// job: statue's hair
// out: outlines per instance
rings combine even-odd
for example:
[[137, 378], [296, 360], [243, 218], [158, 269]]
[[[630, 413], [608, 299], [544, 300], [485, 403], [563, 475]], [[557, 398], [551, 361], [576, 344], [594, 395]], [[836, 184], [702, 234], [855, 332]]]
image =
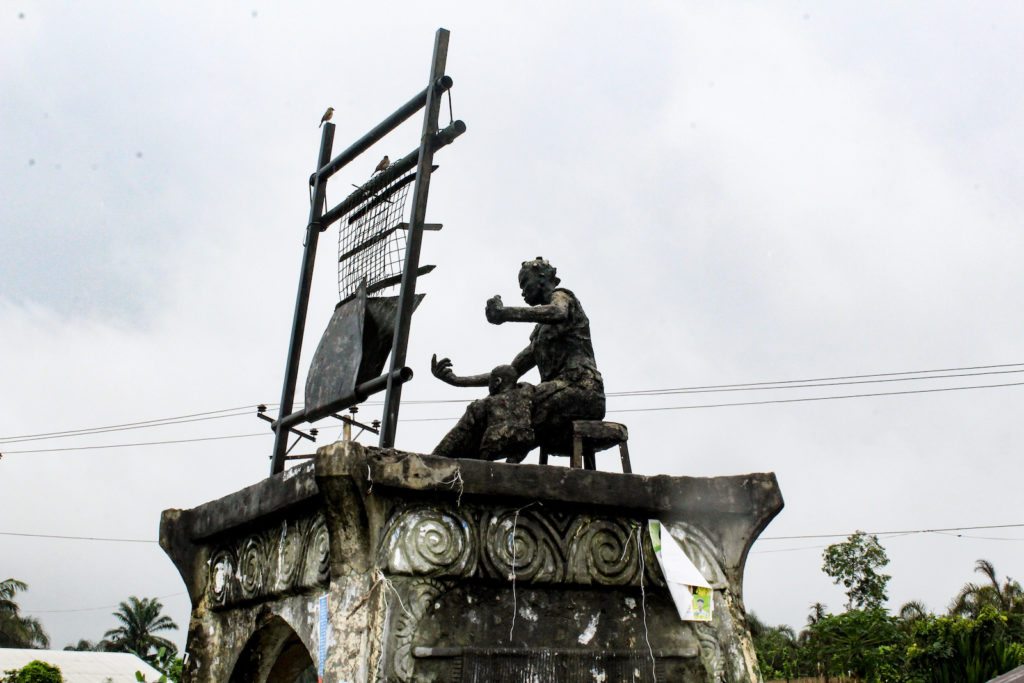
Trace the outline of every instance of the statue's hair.
[[560, 280], [556, 275], [557, 270], [546, 260], [540, 256], [533, 260], [521, 262], [521, 270], [531, 270], [539, 274], [549, 280], [555, 285], [559, 284]]

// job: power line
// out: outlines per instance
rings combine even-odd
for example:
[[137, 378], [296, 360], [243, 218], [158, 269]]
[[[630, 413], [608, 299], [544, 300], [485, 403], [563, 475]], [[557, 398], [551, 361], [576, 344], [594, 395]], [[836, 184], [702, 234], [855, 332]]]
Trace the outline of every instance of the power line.
[[[903, 375], [926, 375], [936, 373], [969, 371], [974, 370], [987, 370], [1012, 367], [1022, 367], [1024, 363], [1003, 364], [924, 370], [865, 374], [794, 380], [765, 381], [735, 384], [711, 385], [654, 390], [643, 390], [636, 392], [622, 392], [622, 393], [663, 392], [681, 392], [714, 389], [729, 389], [737, 387], [750, 387], [766, 385], [776, 385], [810, 383], [885, 377], [893, 377]], [[922, 380], [929, 377], [921, 377]]]
[[[1024, 382], [988, 385], [975, 385], [888, 392], [798, 398], [696, 405], [652, 407], [608, 410], [607, 414], [647, 412], [656, 412], [778, 404], [889, 396], [933, 393], [1024, 386]], [[7, 451], [1, 454], [15, 454], [55, 452], [172, 444], [266, 436], [265, 432], [256, 433], [174, 440], [57, 448]], [[442, 421], [453, 421], [460, 418], [457, 416], [428, 418], [402, 418], [402, 423]]]
[[[1019, 528], [1024, 527], [1024, 523], [1012, 523], [1008, 524], [966, 526], [958, 527], [934, 528], [889, 531], [861, 532], [867, 535], [881, 536], [886, 535], [903, 535], [923, 533], [937, 533], [957, 531], [983, 530], [988, 529]], [[783, 540], [849, 537], [851, 533], [832, 533], [830, 534], [796, 535], [784, 536], [760, 536], [758, 540]]]
[[21, 435], [0, 438], [1, 443], [47, 437], [57, 437], [67, 435], [78, 435], [96, 431], [111, 430], [135, 426], [159, 426], [158, 423], [217, 414], [246, 409], [251, 409], [255, 406], [245, 406], [188, 414], [174, 417], [162, 418], [104, 426], [46, 433]]
[[[680, 394], [824, 387], [885, 382], [929, 380], [1024, 372], [1024, 363], [1004, 364], [840, 376], [794, 380], [765, 381], [746, 383], [608, 392], [609, 397], [636, 397]], [[68, 437], [169, 425], [247, 415], [253, 406], [245, 405], [236, 407], [170, 417], [95, 427], [35, 434], [27, 434], [0, 438], [0, 444]], [[719, 407], [784, 402], [780, 401], [751, 402], [659, 408], [622, 409], [608, 412], [643, 412], [653, 410], [673, 410], [690, 408]], [[467, 404], [471, 399], [424, 399], [404, 401], [406, 405], [447, 404]], [[790, 399], [789, 402], [889, 395], [918, 392], [880, 392], [869, 394], [799, 399]], [[1013, 370], [940, 375], [934, 373], [944, 373], [979, 370], [992, 370], [1001, 368], [1020, 368]], [[444, 421], [458, 418], [421, 418], [403, 420], [409, 422]], [[384, 403], [371, 401], [363, 404], [367, 406], [380, 406]], [[1012, 384], [962, 388], [976, 388], [1008, 386]], [[963, 389], [959, 387], [929, 391], [955, 390]], [[266, 405], [277, 406], [276, 402]]]
[[138, 543], [147, 543], [149, 544], [158, 543], [158, 541], [151, 539], [108, 538], [104, 537], [91, 537], [63, 535], [40, 534], [0, 531], [0, 535], [5, 536], [9, 536], [39, 538], [67, 540], [102, 541], [107, 542]]
[[[1023, 369], [965, 373], [874, 379], [851, 381], [844, 381], [817, 383], [779, 383], [772, 385], [768, 383], [745, 385], [738, 385], [734, 388], [730, 387], [702, 388], [689, 388], [654, 390], [646, 390], [623, 392], [608, 392], [606, 396], [623, 397], [672, 395], [699, 393], [712, 393], [765, 390], [796, 389], [881, 383], [957, 378], [1019, 373], [1024, 372]], [[807, 380], [807, 382], [821, 382], [824, 380]]]
[[[915, 534], [928, 533], [946, 534], [946, 532], [1014, 528], [1024, 527], [1024, 523], [1010, 523], [1012, 524], [984, 525], [940, 528], [869, 532], [861, 532], [867, 535], [895, 537]], [[0, 536], [10, 536], [68, 540], [138, 543], [158, 544], [157, 540], [107, 537], [93, 537], [66, 535], [43, 534], [0, 531]], [[831, 538], [847, 538], [853, 534], [849, 532], [842, 533], [777, 536], [760, 536], [757, 541], [774, 540], [820, 539]], [[1024, 539], [1001, 539], [991, 539], [992, 540], [1024, 540]], [[959, 537], [959, 533], [952, 536]]]
[[43, 449], [24, 450], [4, 451], [1, 455], [14, 454], [57, 452], [102, 449], [141, 446], [148, 446], [174, 444], [253, 437], [258, 436], [266, 436], [267, 432], [195, 438], [186, 439], [114, 444]]
[[988, 385], [977, 385], [889, 392], [879, 392], [860, 394], [770, 400], [697, 405], [608, 410], [607, 413], [649, 412], [696, 409], [778, 404], [858, 398], [931, 393], [970, 390], [975, 389], [1000, 388], [1024, 385], [1024, 382]]
[[[26, 608], [25, 613], [40, 614], [69, 613], [96, 611], [121, 607], [119, 602], [118, 604], [100, 606], [87, 608], [65, 609], [33, 610]], [[176, 597], [187, 594], [185, 591], [156, 597], [157, 601], [172, 597]]]
[[[633, 408], [606, 410], [607, 414], [666, 411], [765, 405], [859, 398], [918, 394], [992, 388], [1001, 388], [1019, 386], [1024, 386], [1024, 382], [988, 385], [974, 385], [955, 387], [886, 392], [877, 392], [858, 394], [795, 398], [709, 404], [698, 404], [694, 405]], [[459, 417], [438, 417], [436, 418], [403, 418], [402, 422], [453, 421]]]
[[0, 439], [0, 443], [14, 443], [92, 435], [154, 427], [158, 427], [233, 417], [253, 415], [250, 408], [245, 411], [185, 419], [168, 418], [164, 421], [158, 421], [114, 427], [95, 428], [72, 431], [62, 434], [29, 436], [21, 438], [14, 438]]

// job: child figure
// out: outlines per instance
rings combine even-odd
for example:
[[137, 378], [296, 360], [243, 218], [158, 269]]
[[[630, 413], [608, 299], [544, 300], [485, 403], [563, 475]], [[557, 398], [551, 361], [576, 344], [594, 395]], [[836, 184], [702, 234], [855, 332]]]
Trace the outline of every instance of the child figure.
[[536, 444], [535, 434], [532, 426], [531, 397], [533, 386], [527, 383], [516, 384], [518, 376], [512, 365], [499, 365], [491, 371], [488, 382], [489, 396], [472, 402], [457, 424], [434, 449], [434, 454], [448, 457], [493, 460], [507, 459], [509, 463], [520, 463]]
[[517, 374], [512, 365], [499, 365], [491, 371], [488, 388], [490, 396], [486, 400], [486, 425], [481, 440], [480, 450], [481, 458], [488, 460], [497, 460], [505, 457], [509, 463], [520, 463], [535, 445], [535, 434], [532, 426], [530, 393], [534, 387], [527, 383], [516, 384]]

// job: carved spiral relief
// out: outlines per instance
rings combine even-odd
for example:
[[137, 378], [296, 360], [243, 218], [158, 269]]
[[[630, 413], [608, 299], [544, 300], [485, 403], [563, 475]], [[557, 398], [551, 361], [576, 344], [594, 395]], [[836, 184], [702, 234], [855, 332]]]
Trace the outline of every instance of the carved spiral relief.
[[569, 565], [574, 580], [580, 583], [594, 583], [602, 585], [629, 585], [637, 580], [640, 570], [636, 527], [631, 521], [614, 519], [580, 519], [570, 536]]
[[316, 578], [319, 582], [328, 580], [330, 575], [330, 538], [325, 518], [318, 515], [314, 520], [310, 534], [311, 548], [307, 555], [316, 566]]
[[391, 523], [385, 537], [390, 540], [386, 558], [388, 568], [393, 572], [435, 576], [446, 575], [460, 575], [471, 573], [473, 556], [468, 523], [451, 513], [434, 508], [422, 507], [407, 510]]
[[235, 563], [233, 553], [227, 550], [221, 550], [211, 559], [209, 579], [210, 591], [210, 598], [215, 605], [222, 605], [231, 601]]
[[489, 563], [500, 577], [513, 577], [517, 580], [540, 582], [562, 582], [565, 578], [565, 558], [558, 537], [542, 518], [531, 511], [517, 513], [513, 509], [489, 516], [484, 533], [484, 547]]
[[429, 576], [477, 576], [506, 580], [514, 576], [517, 581], [537, 583], [569, 583], [616, 586], [648, 584], [665, 585], [643, 521], [624, 518], [561, 514], [541, 508], [500, 509], [464, 506], [457, 511], [430, 506], [417, 505], [396, 510], [385, 527], [378, 550], [378, 564], [394, 574]]
[[241, 553], [238, 565], [238, 570], [243, 598], [251, 598], [260, 594], [265, 584], [266, 560], [263, 545], [258, 537], [254, 536], [248, 539]]
[[302, 558], [302, 539], [297, 525], [290, 525], [285, 521], [282, 526], [278, 550], [277, 577], [277, 586], [283, 588], [290, 584], [299, 568]]
[[447, 585], [431, 579], [414, 579], [411, 583], [400, 583], [396, 589], [403, 598], [403, 606], [399, 606], [396, 611], [396, 626], [394, 631], [395, 645], [392, 664], [395, 675], [402, 681], [414, 681], [414, 660], [412, 656], [412, 649], [416, 632], [423, 618], [437, 598], [447, 590]]
[[330, 539], [325, 517], [321, 513], [310, 517], [284, 520], [266, 529], [233, 539], [213, 549], [206, 589], [213, 607], [220, 608], [301, 588], [307, 588], [326, 583], [330, 576]]

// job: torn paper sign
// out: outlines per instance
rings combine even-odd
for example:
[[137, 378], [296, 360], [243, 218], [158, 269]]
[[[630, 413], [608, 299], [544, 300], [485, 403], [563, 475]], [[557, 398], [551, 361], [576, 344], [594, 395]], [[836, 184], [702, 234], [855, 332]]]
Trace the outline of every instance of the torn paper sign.
[[[648, 527], [653, 549], [660, 565], [671, 595], [679, 613], [681, 620], [696, 621], [711, 621], [713, 608], [712, 591], [710, 584], [686, 555], [677, 541], [666, 531], [662, 534], [662, 524], [656, 520], [649, 520]], [[665, 536], [664, 545], [661, 539]]]

